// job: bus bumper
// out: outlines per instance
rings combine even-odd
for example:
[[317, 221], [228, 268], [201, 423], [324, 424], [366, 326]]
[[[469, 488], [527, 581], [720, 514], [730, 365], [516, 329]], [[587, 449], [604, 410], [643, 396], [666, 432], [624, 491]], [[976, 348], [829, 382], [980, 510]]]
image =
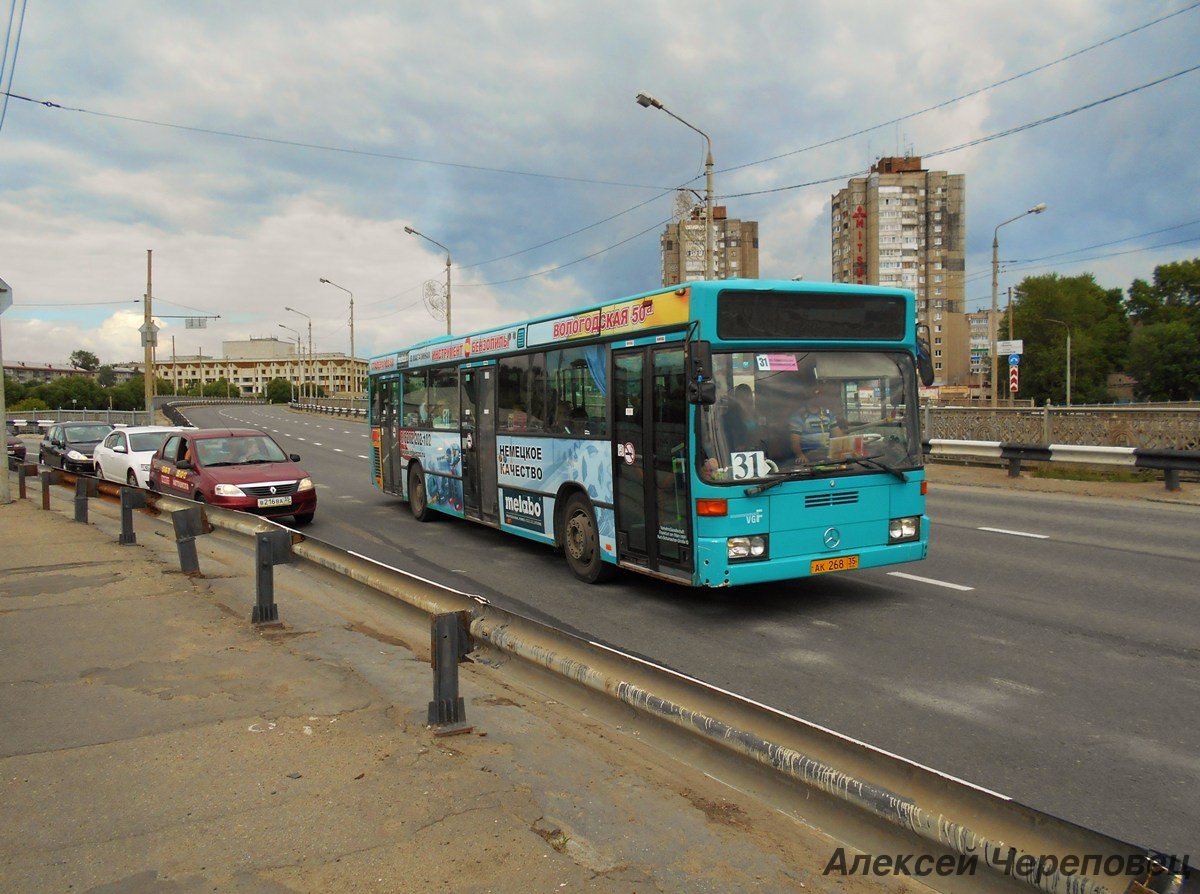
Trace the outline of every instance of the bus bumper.
[[[853, 555], [858, 557], [857, 570], [917, 561], [926, 558], [928, 545], [927, 533], [921, 540], [902, 544], [856, 548], [802, 556], [773, 558], [765, 561], [729, 562], [727, 558], [727, 543], [725, 538], [702, 538], [697, 543], [697, 568], [694, 582], [698, 586], [715, 587], [736, 586], [794, 579], [814, 576], [812, 569], [812, 561]], [[923, 533], [928, 531], [928, 519], [923, 519]], [[846, 573], [837, 571], [820, 573], [815, 576]]]

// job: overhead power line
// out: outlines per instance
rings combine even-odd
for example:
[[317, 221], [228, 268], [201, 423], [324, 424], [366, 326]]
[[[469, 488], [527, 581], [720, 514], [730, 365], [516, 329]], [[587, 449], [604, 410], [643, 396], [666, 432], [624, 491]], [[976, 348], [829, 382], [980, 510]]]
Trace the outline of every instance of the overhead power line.
[[1167, 227], [1138, 234], [1123, 238], [1090, 245], [1079, 248], [1030, 259], [1018, 259], [1008, 262], [1015, 264], [1024, 264], [1038, 262], [1062, 257], [1066, 255], [1079, 253], [1122, 243], [1145, 237], [1183, 228], [1200, 223], [1200, 219], [1197, 219]]
[[714, 173], [726, 173], [773, 161], [838, 143], [880, 129], [897, 124], [946, 107], [1031, 75], [1040, 72], [1131, 35], [1179, 15], [1200, 7], [1200, 1], [1185, 7], [1051, 61], [968, 92], [896, 118], [854, 131], [844, 135], [761, 159], [721, 169]]
[[[933, 151], [918, 153], [924, 158], [931, 158], [979, 145], [1029, 130], [1048, 123], [1059, 120], [1170, 81], [1174, 79], [1200, 70], [1200, 64], [1183, 70], [1077, 107], [985, 136], [976, 138], [963, 143]], [[827, 178], [767, 189], [722, 195], [721, 199], [741, 198], [783, 192], [860, 175], [860, 171], [853, 174]]]
[[394, 153], [366, 150], [237, 132], [175, 123], [105, 112], [81, 107], [68, 106], [53, 101], [37, 99], [9, 92], [6, 88], [5, 98], [11, 98], [53, 109], [113, 120], [206, 135], [326, 152], [399, 161], [491, 173], [588, 184], [642, 189], [663, 190], [664, 186], [614, 181], [463, 163], [444, 161]]
[[[14, 44], [11, 65], [8, 64], [8, 52], [16, 6], [16, 0], [12, 0], [2, 59], [0, 59], [0, 86], [5, 92], [3, 104], [0, 108], [0, 131], [2, 131], [8, 105], [9, 92], [11, 88], [17, 62], [26, 8], [26, 0], [21, 0], [21, 9], [16, 31], [16, 40]], [[4, 73], [7, 67], [8, 74], [5, 82]]]

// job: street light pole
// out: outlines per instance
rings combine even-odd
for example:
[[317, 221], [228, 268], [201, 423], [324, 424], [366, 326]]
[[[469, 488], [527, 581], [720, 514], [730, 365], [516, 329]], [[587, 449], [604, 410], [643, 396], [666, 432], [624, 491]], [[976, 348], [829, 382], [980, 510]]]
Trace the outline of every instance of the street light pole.
[[437, 246], [446, 252], [446, 311], [447, 335], [450, 335], [452, 331], [451, 316], [451, 256], [448, 248], [422, 233], [409, 226], [405, 226], [404, 230], [407, 234], [418, 236], [428, 241]]
[[[300, 332], [283, 324], [277, 324], [282, 328], [292, 333], [295, 337], [297, 352], [297, 366], [301, 363], [303, 358], [300, 340]], [[296, 377], [289, 375], [291, 382], [291, 393], [292, 401], [295, 402], [296, 398]], [[289, 365], [289, 374], [292, 371]]]
[[[309, 376], [310, 380], [315, 380], [315, 362], [313, 353], [312, 336], [312, 320], [310, 315], [290, 307], [285, 306], [285, 310], [305, 317], [308, 321], [308, 348]], [[314, 383], [313, 393], [313, 397], [316, 397], [316, 387]], [[303, 396], [303, 389], [301, 386], [301, 393]]]
[[350, 329], [350, 389], [353, 395], [358, 395], [359, 387], [355, 361], [354, 301], [354, 296], [352, 291], [341, 286], [326, 278], [320, 278], [320, 283], [331, 285], [345, 292], [350, 296], [349, 307], [350, 315], [349, 319]]
[[997, 405], [997, 326], [998, 304], [998, 231], [1002, 227], [1031, 214], [1040, 214], [1047, 209], [1046, 203], [1039, 203], [1021, 214], [1002, 222], [995, 227], [993, 240], [992, 271], [991, 315], [989, 321], [989, 331], [991, 366], [991, 405], [994, 410]]
[[1066, 406], [1071, 407], [1071, 334], [1070, 327], [1066, 322], [1059, 320], [1045, 317], [1046, 321], [1063, 325], [1066, 330], [1066, 373], [1065, 392]]
[[669, 110], [657, 99], [645, 93], [638, 93], [634, 100], [644, 108], [657, 108], [703, 137], [706, 141], [707, 153], [705, 166], [706, 174], [706, 195], [705, 199], [706, 213], [705, 225], [706, 229], [705, 244], [705, 280], [712, 280], [714, 276], [713, 211], [713, 165], [712, 142], [707, 134]]

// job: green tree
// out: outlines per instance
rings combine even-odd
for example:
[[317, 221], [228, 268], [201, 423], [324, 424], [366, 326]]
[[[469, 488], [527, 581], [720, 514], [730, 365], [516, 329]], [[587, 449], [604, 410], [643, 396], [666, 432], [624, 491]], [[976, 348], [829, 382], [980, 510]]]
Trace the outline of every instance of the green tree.
[[95, 371], [100, 365], [97, 355], [89, 351], [82, 349], [78, 349], [70, 355], [69, 361], [74, 367], [88, 371]]
[[[1025, 341], [1021, 364], [1019, 397], [1041, 403], [1048, 399], [1055, 403], [1065, 403], [1066, 361], [1066, 329], [1054, 319], [1066, 324], [1071, 333], [1072, 401], [1080, 403], [1102, 402], [1109, 399], [1106, 383], [1108, 374], [1123, 368], [1127, 357], [1130, 327], [1121, 290], [1101, 288], [1090, 273], [1070, 277], [1049, 274], [1025, 279], [1016, 291], [1012, 311], [1015, 337]], [[999, 332], [1008, 333], [1007, 314], [1001, 321]]]
[[8, 376], [4, 376], [4, 387], [6, 399], [6, 403], [14, 404], [23, 399], [28, 391], [28, 387], [25, 383], [20, 383]]
[[1126, 302], [1129, 315], [1138, 322], [1147, 324], [1183, 320], [1200, 330], [1200, 258], [1155, 267], [1152, 284], [1138, 278], [1131, 284]]
[[292, 385], [288, 380], [277, 377], [268, 382], [265, 391], [266, 400], [271, 403], [287, 403], [291, 398], [291, 393]]
[[1200, 338], [1193, 327], [1182, 319], [1140, 326], [1131, 339], [1128, 371], [1137, 381], [1136, 393], [1141, 398], [1152, 400], [1186, 400], [1200, 398]]
[[100, 365], [97, 370], [96, 381], [102, 386], [108, 388], [116, 385], [116, 375], [112, 365]]
[[33, 412], [51, 409], [44, 401], [37, 398], [24, 398], [8, 408], [6, 412], [13, 413]]
[[108, 392], [93, 379], [82, 376], [67, 376], [38, 386], [30, 396], [43, 400], [49, 407], [68, 409], [103, 409], [108, 407]]

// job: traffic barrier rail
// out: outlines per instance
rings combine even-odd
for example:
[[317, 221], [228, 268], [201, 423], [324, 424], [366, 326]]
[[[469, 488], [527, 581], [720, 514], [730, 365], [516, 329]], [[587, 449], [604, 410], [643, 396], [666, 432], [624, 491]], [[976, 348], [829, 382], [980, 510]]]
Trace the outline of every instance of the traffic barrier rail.
[[[207, 525], [258, 538], [260, 534], [287, 531], [293, 558], [341, 575], [431, 616], [460, 613], [477, 656], [496, 666], [511, 657], [610, 698], [645, 717], [718, 748], [727, 759], [748, 761], [792, 785], [770, 785], [770, 797], [800, 818], [834, 817], [869, 851], [886, 832], [888, 844], [920, 865], [956, 863], [962, 874], [973, 874], [980, 864], [989, 869], [979, 881], [984, 889], [1033, 887], [1049, 894], [1118, 894], [1187, 891], [1188, 867], [1177, 873], [1177, 860], [1056, 817], [902, 757], [648, 661], [491, 605], [483, 596], [445, 586], [252, 515], [207, 505], [201, 508]], [[147, 499], [158, 514], [197, 506], [181, 497], [150, 492]], [[960, 881], [947, 881], [948, 890], [964, 890]], [[1002, 445], [984, 442], [984, 447], [1002, 452]], [[118, 485], [101, 488], [112, 496]]]
[[1022, 462], [1058, 462], [1163, 471], [1166, 491], [1180, 491], [1180, 472], [1200, 473], [1200, 451], [1056, 444], [1046, 445], [948, 439], [929, 439], [923, 443], [924, 452], [932, 459], [962, 459], [977, 458], [1003, 461], [1007, 464], [1009, 477], [1019, 477]]

